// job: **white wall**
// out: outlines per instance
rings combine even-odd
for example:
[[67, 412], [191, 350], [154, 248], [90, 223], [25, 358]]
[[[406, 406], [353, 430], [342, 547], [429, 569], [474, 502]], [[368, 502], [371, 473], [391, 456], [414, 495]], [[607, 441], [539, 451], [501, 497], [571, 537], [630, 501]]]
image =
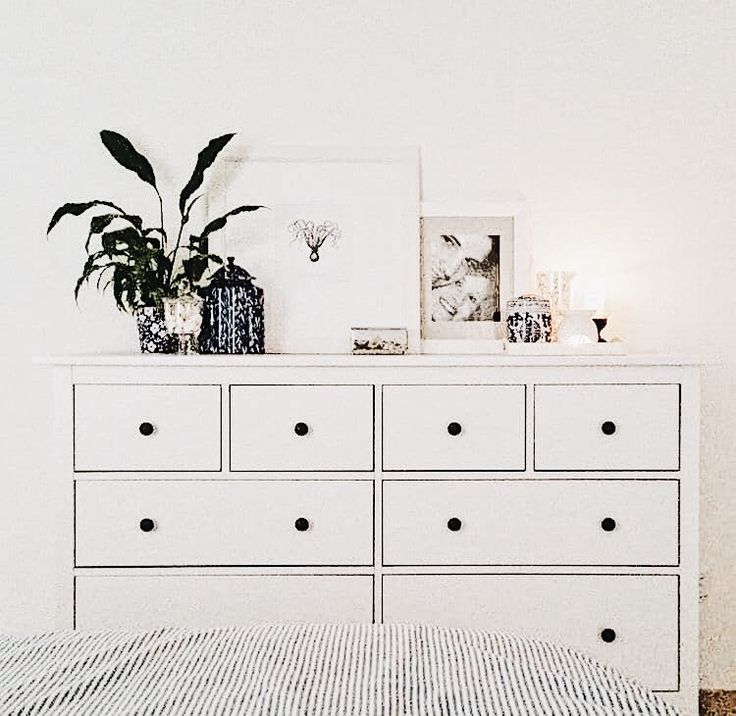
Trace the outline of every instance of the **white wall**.
[[732, 278], [736, 257], [733, 202], [736, 195], [736, 49], [736, 4], [729, 2], [548, 2], [344, 1], [296, 3], [163, 0], [159, 2], [27, 2], [6, 4], [0, 35], [2, 49], [2, 235], [1, 271], [3, 391], [0, 628], [19, 631], [52, 627], [50, 596], [45, 593], [54, 491], [62, 480], [44, 464], [48, 435], [48, 375], [29, 363], [33, 354], [135, 349], [134, 323], [91, 293], [75, 308], [70, 292], [82, 261], [76, 225], [70, 220], [48, 244], [44, 228], [54, 208], [62, 201], [98, 197], [120, 199], [153, 216], [155, 201], [135, 177], [116, 167], [97, 139], [101, 127], [122, 130], [151, 158], [164, 189], [172, 198], [188, 176], [197, 150], [212, 136], [231, 129], [242, 130], [246, 143], [422, 145], [424, 195], [431, 199], [483, 197], [498, 191], [522, 191], [530, 203], [536, 265], [572, 269], [607, 281], [613, 330], [643, 348], [700, 354], [708, 363], [704, 382], [702, 671], [704, 686], [736, 689], [736, 578], [733, 571], [736, 499], [728, 469], [736, 460], [736, 413], [729, 408], [736, 396]]

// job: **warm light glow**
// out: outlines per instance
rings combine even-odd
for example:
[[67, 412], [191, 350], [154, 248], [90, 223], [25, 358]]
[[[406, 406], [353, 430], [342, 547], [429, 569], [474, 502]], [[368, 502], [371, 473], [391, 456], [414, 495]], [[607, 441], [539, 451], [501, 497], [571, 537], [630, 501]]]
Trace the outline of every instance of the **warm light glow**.
[[587, 289], [584, 294], [583, 308], [585, 309], [594, 311], [594, 317], [599, 318], [607, 317], [606, 302], [606, 293], [601, 287], [597, 286], [598, 287], [592, 287]]

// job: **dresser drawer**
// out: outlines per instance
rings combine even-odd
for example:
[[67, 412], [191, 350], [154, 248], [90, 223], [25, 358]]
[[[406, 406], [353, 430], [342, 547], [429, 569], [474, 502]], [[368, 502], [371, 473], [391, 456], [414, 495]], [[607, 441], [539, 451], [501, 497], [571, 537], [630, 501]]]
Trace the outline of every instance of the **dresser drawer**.
[[535, 385], [535, 470], [644, 471], [679, 471], [680, 409], [680, 386], [675, 384], [639, 385]]
[[372, 565], [373, 559], [373, 483], [369, 481], [210, 481], [206, 482], [178, 481], [79, 481], [76, 490], [76, 562], [78, 566], [330, 565]]
[[386, 481], [383, 486], [384, 534], [383, 560], [386, 565], [568, 565], [637, 566], [674, 565], [678, 564], [678, 512], [679, 484], [677, 480], [657, 481], [594, 480], [452, 481]]
[[221, 467], [221, 388], [214, 385], [83, 385], [74, 386], [74, 465], [76, 471], [219, 471]]
[[157, 629], [165, 627], [203, 628], [265, 622], [292, 622], [369, 623], [373, 621], [373, 577], [368, 575], [258, 575], [248, 576], [172, 575], [164, 576], [82, 576], [76, 578], [76, 628], [85, 630], [108, 629]]
[[373, 449], [374, 388], [368, 385], [299, 385], [273, 386], [233, 385], [230, 389], [230, 461], [232, 471], [372, 471], [374, 467]]
[[528, 575], [502, 575], [384, 575], [383, 580], [383, 613], [385, 622], [433, 623], [442, 626], [485, 629], [526, 634], [567, 644], [636, 678], [651, 689], [676, 691], [678, 684], [678, 576]]
[[512, 471], [525, 469], [525, 387], [521, 385], [502, 386], [480, 385], [403, 386], [393, 385], [383, 387], [383, 470], [388, 471]]

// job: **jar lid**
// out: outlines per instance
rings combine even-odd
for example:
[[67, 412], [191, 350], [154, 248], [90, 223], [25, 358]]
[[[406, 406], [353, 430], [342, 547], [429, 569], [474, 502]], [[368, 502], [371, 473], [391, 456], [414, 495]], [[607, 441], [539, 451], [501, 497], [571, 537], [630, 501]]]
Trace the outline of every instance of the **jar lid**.
[[244, 269], [234, 263], [234, 257], [227, 257], [227, 264], [214, 273], [210, 282], [209, 287], [218, 288], [237, 286], [246, 286], [251, 284], [254, 278]]
[[525, 294], [507, 302], [507, 311], [536, 311], [549, 312], [551, 309], [549, 300], [534, 294]]

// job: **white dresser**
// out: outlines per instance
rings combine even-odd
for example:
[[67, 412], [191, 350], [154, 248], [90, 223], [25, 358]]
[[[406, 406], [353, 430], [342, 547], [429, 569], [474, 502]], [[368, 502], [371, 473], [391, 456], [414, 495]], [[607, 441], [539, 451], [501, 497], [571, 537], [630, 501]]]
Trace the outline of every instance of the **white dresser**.
[[59, 625], [87, 629], [229, 624], [257, 621], [400, 621], [526, 632], [567, 643], [632, 675], [690, 713], [696, 713], [697, 684], [699, 397], [697, 368], [647, 357], [572, 358], [409, 356], [271, 356], [107, 356], [49, 359], [54, 368], [59, 507]]

